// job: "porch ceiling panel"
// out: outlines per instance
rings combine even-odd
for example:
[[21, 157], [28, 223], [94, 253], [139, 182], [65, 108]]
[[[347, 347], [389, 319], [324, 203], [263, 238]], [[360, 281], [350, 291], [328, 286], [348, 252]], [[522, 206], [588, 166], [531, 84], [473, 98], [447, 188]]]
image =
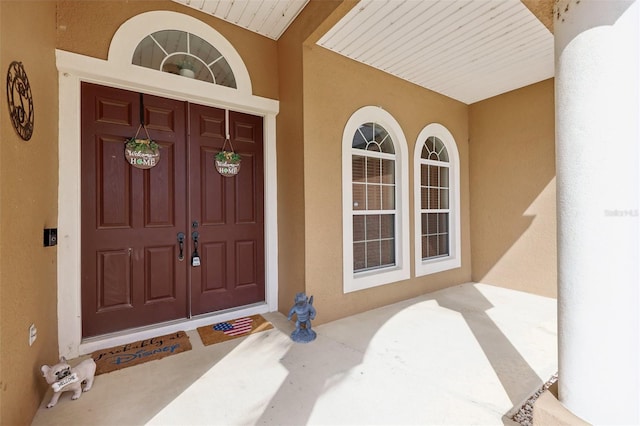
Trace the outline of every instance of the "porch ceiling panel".
[[547, 79], [554, 75], [554, 49], [553, 34], [518, 0], [362, 0], [318, 41], [319, 45], [352, 59], [371, 66], [418, 85], [469, 104]]
[[275, 40], [279, 38], [308, 2], [310, 0], [172, 0], [216, 17]]
[[[554, 77], [554, 48], [553, 35], [520, 0], [361, 0], [341, 20], [318, 41], [319, 45], [347, 57], [465, 103], [469, 104]], [[279, 38], [310, 0], [172, 0], [275, 40]]]

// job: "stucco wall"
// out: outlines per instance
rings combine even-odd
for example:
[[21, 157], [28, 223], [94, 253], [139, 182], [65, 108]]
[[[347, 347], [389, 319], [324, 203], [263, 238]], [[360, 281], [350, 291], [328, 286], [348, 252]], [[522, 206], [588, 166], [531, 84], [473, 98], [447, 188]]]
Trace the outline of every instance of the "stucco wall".
[[[9, 118], [6, 100], [6, 84], [1, 84], [0, 137], [0, 248], [2, 255], [0, 259], [0, 424], [7, 425], [29, 424], [47, 388], [39, 370], [40, 365], [53, 363], [58, 356], [57, 344], [56, 247], [43, 248], [43, 228], [57, 227], [57, 190], [58, 160], [57, 156], [58, 108], [57, 74], [54, 55], [56, 4], [49, 1], [1, 1], [0, 6], [0, 68], [4, 80], [11, 61], [22, 62], [29, 80], [35, 108], [35, 125], [32, 139], [24, 142], [13, 129]], [[38, 328], [37, 339], [31, 347], [28, 343], [28, 330], [32, 322]]]
[[[388, 304], [428, 292], [469, 281], [471, 276], [469, 229], [469, 195], [468, 109], [467, 105], [401, 80], [320, 47], [310, 38], [304, 46], [304, 169], [305, 213], [305, 262], [307, 295], [314, 294], [320, 323]], [[416, 278], [412, 264], [411, 279], [347, 294], [343, 294], [342, 181], [342, 135], [346, 122], [355, 111], [366, 105], [380, 106], [398, 121], [406, 137], [410, 155], [409, 168], [409, 193], [413, 194], [413, 150], [419, 132], [428, 124], [436, 122], [448, 128], [455, 138], [460, 156], [461, 200], [462, 268]], [[413, 259], [413, 237], [415, 233], [413, 222], [413, 199], [410, 195], [410, 233], [411, 259]]]
[[520, 0], [547, 28], [552, 34], [554, 30], [553, 25], [553, 12], [554, 0]]
[[469, 109], [471, 205], [471, 229], [473, 280], [551, 297], [557, 296], [555, 176], [554, 84], [552, 79], [470, 105]]
[[164, 10], [173, 11], [192, 16], [208, 24], [223, 35], [236, 49], [247, 67], [252, 83], [254, 95], [274, 99], [278, 99], [277, 43], [273, 40], [251, 32], [207, 14], [168, 0], [114, 0], [100, 1], [67, 0], [58, 2], [58, 23], [57, 48], [68, 51], [106, 60], [111, 39], [120, 25], [132, 17], [145, 12], [155, 10]]
[[305, 290], [305, 233], [304, 174], [303, 71], [303, 43], [343, 1], [311, 1], [278, 41], [278, 64], [280, 80], [279, 85], [280, 111], [277, 118], [278, 201], [279, 237], [279, 305], [282, 312], [288, 311], [293, 302], [295, 293]]

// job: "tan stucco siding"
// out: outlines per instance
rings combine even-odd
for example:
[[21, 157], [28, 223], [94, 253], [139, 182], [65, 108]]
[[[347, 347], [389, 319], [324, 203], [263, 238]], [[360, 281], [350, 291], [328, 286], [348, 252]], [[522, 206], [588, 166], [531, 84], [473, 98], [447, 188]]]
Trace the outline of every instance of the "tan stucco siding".
[[[277, 46], [276, 41], [241, 28], [207, 14], [168, 0], [124, 0], [92, 1], [70, 0], [58, 2], [58, 31], [57, 48], [63, 50], [101, 59], [107, 59], [110, 43], [119, 26], [129, 19], [141, 13], [157, 10], [173, 11], [192, 16], [208, 24], [228, 40], [238, 52], [248, 69], [252, 84], [254, 95], [274, 99], [278, 99]], [[172, 24], [167, 21], [167, 29]]]
[[552, 79], [477, 103], [470, 106], [470, 137], [471, 229], [473, 280], [551, 297], [557, 296], [555, 178], [554, 84]]
[[554, 30], [553, 25], [553, 16], [554, 0], [520, 0], [540, 21], [552, 34]]
[[314, 30], [340, 5], [341, 1], [313, 1], [308, 4], [299, 16], [278, 41], [278, 63], [280, 79], [280, 111], [277, 118], [278, 201], [279, 237], [279, 305], [281, 311], [286, 312], [292, 304], [296, 292], [305, 291], [305, 237], [304, 170], [303, 73], [303, 56], [302, 45]]
[[[469, 234], [468, 137], [468, 107], [464, 104], [396, 78], [388, 74], [346, 58], [314, 44], [306, 44], [303, 51], [304, 69], [304, 165], [306, 257], [305, 262], [307, 294], [315, 296], [319, 322], [324, 322], [408, 298], [431, 291], [469, 281], [471, 277], [471, 268]], [[342, 171], [342, 136], [346, 122], [357, 109], [368, 105], [379, 106], [391, 114], [399, 123], [407, 140], [409, 157], [410, 258], [413, 263], [415, 229], [413, 223], [413, 151], [419, 132], [429, 123], [439, 123], [448, 128], [455, 138], [460, 156], [461, 202], [462, 268], [416, 278], [412, 263], [410, 279], [347, 294], [343, 294]]]
[[[47, 387], [39, 372], [39, 365], [54, 363], [58, 355], [56, 271], [56, 247], [43, 247], [43, 228], [57, 228], [58, 148], [58, 103], [57, 74], [54, 55], [56, 6], [52, 1], [1, 1], [0, 6], [1, 27], [0, 69], [6, 82], [6, 73], [12, 61], [22, 62], [28, 78], [34, 103], [35, 116], [33, 135], [29, 141], [23, 141], [13, 129], [7, 109], [6, 85], [2, 83], [0, 96], [3, 106], [0, 116], [0, 249], [0, 410], [0, 424], [7, 425], [29, 424], [44, 394]], [[28, 342], [28, 331], [31, 324], [37, 327], [37, 338], [32, 347]]]

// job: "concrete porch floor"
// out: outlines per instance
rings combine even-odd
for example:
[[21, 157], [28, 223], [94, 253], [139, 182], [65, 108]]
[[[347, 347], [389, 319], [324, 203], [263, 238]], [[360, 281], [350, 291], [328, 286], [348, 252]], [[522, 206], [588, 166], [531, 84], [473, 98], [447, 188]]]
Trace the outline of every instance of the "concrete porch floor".
[[468, 283], [314, 327], [319, 337], [309, 344], [294, 344], [288, 336], [295, 326], [279, 313], [264, 314], [276, 328], [246, 337], [204, 347], [196, 330], [188, 331], [193, 349], [164, 359], [97, 376], [93, 388], [74, 402], [70, 392], [65, 393], [54, 408], [45, 409], [51, 395], [50, 389], [34, 418], [33, 425], [358, 425], [422, 424], [427, 425], [489, 425], [514, 424], [509, 419], [511, 413], [557, 371], [556, 300], [482, 284]]

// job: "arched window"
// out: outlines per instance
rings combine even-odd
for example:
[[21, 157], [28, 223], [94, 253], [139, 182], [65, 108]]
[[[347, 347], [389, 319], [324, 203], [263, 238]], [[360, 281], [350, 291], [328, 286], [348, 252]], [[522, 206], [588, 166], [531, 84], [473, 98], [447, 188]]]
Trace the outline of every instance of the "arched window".
[[235, 77], [228, 62], [220, 52], [212, 45], [198, 36], [185, 31], [173, 30], [161, 30], [148, 35], [138, 44], [133, 55], [132, 64], [188, 77], [236, 89]]
[[352, 155], [353, 237], [353, 268], [356, 273], [396, 265], [394, 225], [396, 213], [395, 186], [395, 152], [390, 135], [380, 124], [369, 122], [361, 125], [353, 136]]
[[460, 251], [459, 162], [457, 149], [452, 135], [444, 126], [437, 124], [429, 124], [419, 135], [414, 152], [415, 178], [415, 227], [416, 231], [415, 250], [416, 276], [425, 275], [461, 266]]
[[343, 225], [344, 291], [350, 292], [409, 278], [408, 249], [408, 204], [406, 187], [408, 182], [406, 140], [398, 124], [389, 113], [377, 107], [364, 107], [354, 113], [345, 127], [343, 134]]

